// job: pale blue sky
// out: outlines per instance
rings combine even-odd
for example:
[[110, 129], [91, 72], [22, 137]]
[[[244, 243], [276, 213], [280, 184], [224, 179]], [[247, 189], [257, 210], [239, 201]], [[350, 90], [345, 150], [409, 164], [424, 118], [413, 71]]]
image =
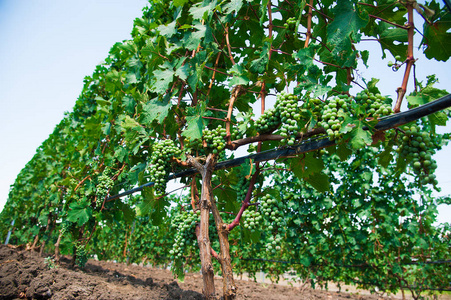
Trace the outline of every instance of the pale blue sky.
[[[147, 4], [146, 0], [124, 0], [120, 1], [92, 0], [65, 1], [37, 0], [30, 1], [20, 0], [0, 0], [0, 184], [0, 211], [6, 201], [10, 186], [19, 172], [35, 153], [35, 149], [46, 139], [63, 117], [65, 111], [71, 110], [82, 88], [84, 76], [92, 74], [96, 65], [103, 61], [112, 45], [116, 42], [129, 38], [134, 18], [141, 16], [141, 9]], [[370, 66], [377, 66], [370, 70], [361, 69], [361, 74], [367, 78], [376, 77], [381, 79], [380, 86], [383, 93], [395, 97], [395, 90], [401, 84], [403, 70], [393, 74], [380, 58], [380, 50], [373, 41], [363, 45], [371, 49]], [[440, 87], [445, 89], [451, 75], [451, 62], [432, 63], [421, 57], [417, 64], [417, 77], [423, 81], [427, 75], [436, 73], [442, 81]], [[434, 157], [438, 160], [437, 176], [443, 190], [440, 194], [451, 194], [451, 146]], [[441, 222], [451, 222], [451, 207], [441, 205], [439, 218]], [[444, 128], [449, 132], [451, 127]], [[417, 34], [416, 42], [420, 41]]]

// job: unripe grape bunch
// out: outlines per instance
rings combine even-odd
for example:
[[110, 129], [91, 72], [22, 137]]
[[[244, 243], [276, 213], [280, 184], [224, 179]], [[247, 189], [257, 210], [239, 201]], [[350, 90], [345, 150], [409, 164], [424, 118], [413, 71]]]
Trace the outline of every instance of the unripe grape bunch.
[[171, 162], [173, 158], [180, 156], [181, 152], [180, 148], [175, 145], [174, 141], [168, 139], [155, 143], [152, 148], [152, 153], [150, 157], [150, 161], [147, 167], [149, 171], [150, 175], [150, 181], [154, 182], [155, 194], [158, 197], [165, 195], [167, 179]]
[[319, 123], [326, 131], [329, 138], [333, 140], [339, 139], [343, 135], [340, 131], [346, 115], [350, 114], [352, 102], [352, 97], [345, 95], [340, 95], [332, 99], [323, 107], [322, 119]]
[[213, 153], [216, 154], [223, 151], [225, 148], [226, 141], [225, 140], [227, 134], [226, 129], [219, 125], [219, 126], [212, 130], [206, 129], [203, 130], [203, 138], [206, 143], [207, 152]]
[[235, 187], [235, 189], [237, 193], [237, 200], [240, 201], [244, 201], [247, 194], [250, 182], [250, 180], [244, 176], [240, 176], [237, 184]]
[[276, 102], [276, 107], [279, 112], [281, 121], [280, 135], [284, 137], [281, 141], [281, 143], [291, 146], [295, 144], [295, 140], [296, 136], [300, 133], [303, 127], [300, 124], [301, 117], [300, 110], [298, 106], [298, 97], [294, 95], [282, 92], [278, 96]]
[[381, 95], [382, 94], [374, 94], [365, 89], [359, 93], [356, 94], [355, 99], [356, 103], [362, 106], [368, 117], [372, 117], [376, 118], [389, 115], [393, 112], [391, 107], [392, 103], [392, 99]]
[[[220, 125], [213, 129], [204, 129], [202, 132], [202, 139], [185, 139], [185, 145], [186, 149], [192, 151], [196, 155], [205, 155], [209, 153], [219, 154], [223, 154], [226, 144], [227, 130]], [[234, 127], [231, 127], [231, 140], [239, 139], [243, 137]]]
[[96, 188], [96, 203], [97, 207], [100, 207], [108, 194], [110, 189], [114, 186], [114, 181], [104, 172], [103, 174], [99, 176], [97, 181], [98, 181]]
[[60, 232], [61, 236], [64, 236], [66, 232], [67, 232], [73, 229], [75, 224], [75, 223], [65, 220], [64, 220], [61, 225], [61, 229]]
[[85, 247], [86, 246], [81, 243], [76, 243], [76, 263], [80, 268], [84, 268], [85, 264], [86, 265], [88, 258], [87, 252]]
[[282, 240], [282, 234], [285, 230], [284, 227], [285, 223], [284, 214], [285, 205], [283, 201], [279, 201], [268, 194], [267, 194], [261, 198], [261, 214], [264, 220], [265, 228], [270, 232], [272, 232], [272, 236], [268, 240], [266, 247], [267, 252], [274, 254], [280, 250], [280, 244]]
[[259, 134], [263, 134], [271, 132], [275, 130], [280, 124], [280, 114], [278, 110], [273, 108], [274, 109], [269, 109], [264, 112], [256, 121], [255, 124], [257, 131]]
[[176, 229], [175, 241], [173, 245], [173, 248], [170, 253], [173, 259], [181, 259], [183, 253], [186, 248], [188, 243], [192, 242], [196, 224], [200, 222], [200, 217], [198, 213], [184, 211], [176, 215], [171, 222], [171, 226]]
[[402, 138], [402, 144], [398, 149], [400, 156], [406, 159], [413, 169], [414, 173], [418, 176], [420, 185], [430, 184], [437, 185], [438, 182], [434, 173], [437, 166], [436, 162], [431, 158], [435, 153], [435, 143], [432, 141], [430, 133], [425, 131], [421, 131], [421, 128], [416, 124], [409, 126], [404, 126], [405, 135]]
[[246, 209], [243, 213], [244, 222], [243, 223], [244, 228], [248, 229], [252, 232], [254, 232], [261, 224], [261, 222], [263, 218], [259, 212], [255, 210]]

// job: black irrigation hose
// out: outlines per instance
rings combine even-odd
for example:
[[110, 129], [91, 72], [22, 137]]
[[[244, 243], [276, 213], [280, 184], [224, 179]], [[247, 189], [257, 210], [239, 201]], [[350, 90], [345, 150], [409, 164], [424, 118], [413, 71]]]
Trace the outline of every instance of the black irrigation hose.
[[[240, 260], [249, 261], [256, 261], [269, 262], [285, 264], [294, 265], [300, 265], [303, 263], [291, 261], [273, 260], [269, 260], [261, 258], [240, 258]], [[402, 263], [401, 265], [413, 265], [434, 264], [451, 264], [451, 260], [442, 260], [438, 261], [428, 261], [420, 263], [418, 262]], [[343, 265], [335, 264], [336, 267], [353, 268], [369, 268], [372, 266], [364, 264], [360, 265]], [[318, 266], [322, 264], [317, 264], [317, 266]]]
[[[327, 138], [318, 138], [301, 144], [297, 146], [270, 150], [226, 161], [220, 162], [215, 166], [215, 170], [229, 168], [238, 166], [251, 159], [255, 162], [262, 162], [313, 151], [334, 145], [336, 141], [332, 141]], [[451, 106], [451, 94], [448, 95], [423, 105], [407, 111], [381, 118], [374, 128], [377, 131], [383, 131], [403, 125], [429, 115], [447, 108]], [[150, 182], [133, 189], [109, 197], [107, 201], [112, 200], [141, 191], [146, 187], [152, 186], [155, 182]], [[193, 168], [181, 172], [169, 175], [168, 180], [189, 176], [199, 172]], [[368, 128], [363, 128], [367, 130]]]

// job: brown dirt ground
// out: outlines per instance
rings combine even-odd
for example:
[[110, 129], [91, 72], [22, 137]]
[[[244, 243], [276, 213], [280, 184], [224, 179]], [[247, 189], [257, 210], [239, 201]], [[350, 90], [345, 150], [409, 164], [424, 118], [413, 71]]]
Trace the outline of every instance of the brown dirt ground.
[[[202, 277], [198, 274], [187, 274], [184, 282], [177, 282], [173, 277], [170, 271], [153, 268], [102, 261], [89, 260], [84, 270], [71, 268], [68, 259], [63, 259], [58, 267], [51, 268], [44, 258], [40, 257], [36, 252], [0, 245], [0, 299], [128, 299], [202, 299]], [[238, 292], [237, 299], [313, 299], [317, 300], [352, 299], [373, 300], [389, 298], [382, 298], [375, 295], [366, 295], [350, 294], [342, 292], [333, 292], [268, 284], [263, 285], [255, 282], [237, 280]], [[222, 291], [222, 281], [218, 278], [215, 283], [218, 294]]]

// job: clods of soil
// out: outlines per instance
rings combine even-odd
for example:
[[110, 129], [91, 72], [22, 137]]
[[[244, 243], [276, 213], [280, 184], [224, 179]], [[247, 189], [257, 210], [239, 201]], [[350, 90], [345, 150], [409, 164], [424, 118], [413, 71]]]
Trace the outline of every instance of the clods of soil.
[[[84, 270], [70, 267], [70, 261], [64, 258], [58, 266], [53, 265], [51, 260], [40, 257], [37, 252], [0, 245], [0, 299], [109, 299], [147, 299], [202, 299], [202, 277], [198, 274], [187, 274], [183, 283], [174, 279], [170, 271], [147, 267], [110, 262], [89, 260]], [[288, 300], [297, 299], [313, 299], [317, 300], [350, 299], [375, 300], [382, 299], [375, 295], [361, 295], [323, 291], [306, 288], [301, 289], [292, 287], [273, 285], [264, 285], [254, 282], [237, 280], [238, 292], [237, 299], [284, 299]], [[219, 277], [215, 283], [219, 299], [222, 289], [222, 283]]]

